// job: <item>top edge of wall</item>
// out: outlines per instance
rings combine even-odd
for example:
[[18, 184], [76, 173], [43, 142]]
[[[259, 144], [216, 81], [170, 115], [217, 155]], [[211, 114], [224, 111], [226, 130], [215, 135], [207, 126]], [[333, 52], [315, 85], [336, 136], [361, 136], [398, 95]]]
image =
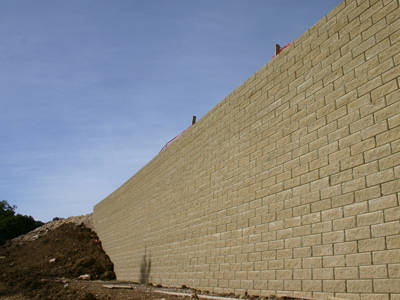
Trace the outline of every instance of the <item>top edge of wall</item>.
[[[274, 69], [275, 66], [282, 64], [282, 59], [285, 63], [291, 57], [294, 49], [302, 46], [302, 42], [308, 38], [324, 24], [334, 17], [342, 10], [348, 6], [350, 2], [355, 2], [358, 0], [344, 0], [335, 7], [335, 8], [325, 15], [310, 28], [305, 32], [301, 35], [279, 54], [272, 58], [257, 71], [247, 79], [234, 90], [225, 97], [219, 102], [209, 111], [195, 123], [195, 127], [189, 128], [188, 131], [192, 131], [196, 128], [202, 127], [204, 123], [206, 123], [215, 110], [220, 109], [223, 105], [228, 104], [236, 94], [239, 91], [247, 86], [251, 82], [257, 78], [267, 69]], [[185, 134], [184, 134], [166, 149], [153, 158], [151, 161], [160, 156], [167, 155], [169, 149], [171, 152], [173, 144], [175, 147], [178, 145], [185, 139]]]
[[[293, 51], [297, 48], [302, 48], [302, 43], [309, 38], [325, 24], [330, 20], [338, 15], [338, 12], [349, 6], [350, 3], [358, 1], [356, 0], [344, 0], [335, 7], [335, 8], [325, 15], [309, 29], [301, 35], [280, 53], [273, 58], [272, 58], [257, 71], [219, 102], [209, 111], [202, 117], [191, 127], [187, 130], [188, 132], [195, 130], [200, 132], [200, 128], [204, 127], [211, 115], [213, 115], [214, 111], [220, 109], [222, 106], [227, 105], [231, 102], [233, 97], [253, 81], [259, 77], [265, 70], [269, 69], [273, 70], [279, 67], [283, 62], [287, 62], [294, 55]], [[95, 205], [95, 207], [101, 204], [104, 200], [117, 194], [119, 189], [128, 183], [133, 178], [145, 172], [146, 173], [151, 172], [152, 169], [148, 170], [149, 166], [159, 160], [167, 159], [168, 156], [173, 156], [177, 150], [181, 147], [181, 144], [187, 142], [186, 140], [189, 135], [185, 133], [181, 136], [165, 149], [154, 157], [139, 170], [129, 178], [114, 191], [109, 195]]]

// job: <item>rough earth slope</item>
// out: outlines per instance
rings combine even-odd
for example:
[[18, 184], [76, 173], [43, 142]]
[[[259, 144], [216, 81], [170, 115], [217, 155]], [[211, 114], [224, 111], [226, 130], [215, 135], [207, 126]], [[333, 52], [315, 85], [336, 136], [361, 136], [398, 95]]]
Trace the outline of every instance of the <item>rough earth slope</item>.
[[[102, 300], [108, 299], [123, 300], [132, 299], [173, 300], [208, 297], [215, 296], [236, 297], [232, 295], [212, 295], [205, 291], [201, 292], [187, 287], [173, 288], [166, 288], [150, 284], [144, 285], [131, 282], [116, 282], [112, 262], [103, 250], [97, 235], [91, 228], [91, 215], [72, 217], [65, 220], [52, 221], [23, 236], [13, 239], [0, 248], [0, 300], [38, 299], [43, 300], [49, 299]], [[249, 298], [256, 299], [278, 299], [287, 300], [295, 298], [273, 295], [262, 298], [252, 296], [242, 295], [242, 299]], [[90, 281], [78, 279], [82, 275], [90, 275]], [[180, 297], [170, 293], [180, 293]]]
[[[100, 242], [95, 232], [80, 222], [62, 220], [50, 222], [28, 234], [7, 242], [4, 246], [0, 247], [0, 295], [22, 292], [27, 296], [39, 299], [62, 299], [62, 297], [56, 297], [48, 290], [49, 282], [55, 279], [72, 279], [88, 274], [93, 279], [115, 279], [112, 262], [103, 250]], [[47, 293], [41, 293], [43, 289]]]

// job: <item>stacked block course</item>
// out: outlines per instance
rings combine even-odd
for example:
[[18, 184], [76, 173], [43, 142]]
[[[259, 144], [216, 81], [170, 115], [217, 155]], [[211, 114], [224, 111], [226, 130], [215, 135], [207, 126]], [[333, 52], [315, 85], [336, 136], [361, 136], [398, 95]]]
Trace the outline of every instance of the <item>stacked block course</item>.
[[325, 299], [332, 297], [365, 300], [400, 300], [400, 9], [398, 0], [346, 0], [338, 6], [239, 87], [124, 184], [94, 208], [94, 224], [106, 251], [114, 263], [118, 279], [173, 286], [187, 286], [212, 292], [258, 295], [282, 294]]

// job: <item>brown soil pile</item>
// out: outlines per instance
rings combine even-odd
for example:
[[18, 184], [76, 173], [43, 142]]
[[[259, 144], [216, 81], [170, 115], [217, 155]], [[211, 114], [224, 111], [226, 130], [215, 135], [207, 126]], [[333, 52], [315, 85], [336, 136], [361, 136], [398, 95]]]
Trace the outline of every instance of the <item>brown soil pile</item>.
[[[74, 217], [64, 220], [50, 222], [25, 235], [8, 242], [0, 248], [0, 300], [15, 300], [30, 299], [45, 300], [49, 299], [100, 300], [112, 299], [117, 300], [142, 299], [161, 300], [197, 299], [197, 295], [204, 294], [211, 296], [207, 291], [198, 291], [183, 286], [179, 288], [167, 288], [150, 284], [144, 285], [131, 282], [116, 282], [112, 263], [103, 250], [97, 234], [89, 228], [91, 215], [78, 217]], [[303, 298], [279, 297], [272, 295], [268, 297], [261, 298], [253, 296], [240, 297], [249, 300], [271, 299], [290, 300]], [[76, 278], [86, 274], [90, 275], [91, 281], [80, 280]], [[235, 297], [234, 295], [211, 295], [213, 296]], [[171, 293], [179, 292], [180, 296]], [[104, 280], [114, 280], [108, 282]]]
[[[90, 275], [91, 279], [114, 279], [113, 264], [103, 250], [97, 235], [92, 230], [85, 226], [72, 223], [63, 223], [38, 238], [37, 234], [34, 239], [13, 239], [0, 248], [0, 295], [22, 292], [28, 297], [35, 299], [95, 299], [85, 292], [78, 294], [74, 293], [72, 298], [68, 295], [67, 289], [59, 289], [59, 282], [56, 289], [52, 288], [55, 283], [47, 281], [54, 279], [73, 279], [85, 274]], [[63, 294], [58, 295], [58, 291]]]

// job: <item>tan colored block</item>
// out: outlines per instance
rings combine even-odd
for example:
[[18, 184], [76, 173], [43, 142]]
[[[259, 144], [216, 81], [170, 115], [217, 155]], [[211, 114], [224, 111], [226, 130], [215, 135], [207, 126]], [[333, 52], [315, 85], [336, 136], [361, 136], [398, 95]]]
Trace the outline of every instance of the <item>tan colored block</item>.
[[360, 66], [355, 69], [356, 75], [355, 79], [352, 80], [345, 83], [345, 89], [348, 90], [357, 90], [358, 95], [361, 96], [365, 94], [374, 89], [382, 83], [378, 80], [375, 80], [371, 86], [369, 88], [367, 85], [368, 81], [368, 77], [366, 73], [363, 73], [367, 67], [367, 66], [364, 65], [372, 65], [367, 61], [368, 62]]
[[360, 278], [363, 279], [383, 278], [387, 278], [388, 276], [388, 269], [387, 265], [374, 265], [372, 266], [360, 266]]
[[321, 233], [328, 232], [332, 231], [332, 222], [330, 221], [325, 221], [327, 222], [322, 222], [314, 224], [312, 224], [312, 233], [315, 234]]
[[291, 238], [293, 237], [293, 229], [291, 228], [287, 228], [289, 229], [278, 230], [277, 233], [277, 239], [281, 240]]
[[319, 212], [315, 212], [317, 213], [308, 214], [303, 216], [302, 219], [302, 225], [306, 225], [316, 223], [321, 221], [321, 213]]
[[253, 280], [241, 280], [240, 284], [240, 288], [242, 289], [246, 289], [246, 290], [254, 288], [253, 287]]
[[301, 280], [285, 280], [284, 283], [284, 290], [291, 291], [301, 290]]
[[235, 289], [239, 289], [240, 287], [240, 280], [229, 280], [229, 288]]
[[[338, 161], [337, 163], [331, 164], [326, 166], [319, 169], [321, 178], [322, 177], [329, 177], [330, 175], [338, 173], [340, 170], [340, 166]], [[325, 197], [329, 197], [331, 195], [336, 195], [338, 187], [331, 187], [331, 188], [324, 189]], [[326, 195], [326, 191], [329, 191], [328, 195], [327, 193]], [[324, 196], [321, 196], [322, 200], [324, 197]], [[332, 188], [336, 189], [334, 190], [332, 190]]]
[[297, 238], [290, 238], [285, 240], [285, 248], [297, 248], [302, 246], [302, 239], [299, 237], [295, 237]]
[[390, 264], [399, 263], [400, 261], [400, 249], [395, 249], [393, 250], [379, 251], [373, 252], [373, 260], [374, 264]]
[[400, 140], [392, 142], [391, 141], [391, 146], [393, 153], [394, 153], [398, 154], [396, 153], [400, 152]]
[[371, 231], [369, 226], [365, 226], [363, 227], [359, 227], [345, 230], [346, 241], [351, 241], [358, 240], [369, 239], [371, 236]]
[[349, 181], [353, 179], [353, 174], [352, 170], [347, 170], [330, 176], [330, 181], [333, 186], [341, 183]]
[[[400, 108], [400, 104], [396, 101], [395, 102], [387, 106], [386, 106], [374, 113], [375, 122], [378, 123], [382, 122], [391, 117], [397, 115]], [[394, 98], [397, 97], [399, 92], [397, 91], [393, 93], [392, 93], [386, 97], [386, 98], [390, 99], [393, 95]]]
[[313, 202], [311, 205], [311, 211], [314, 212], [322, 211], [328, 209], [332, 208], [332, 205], [330, 199], [320, 200], [322, 201]]
[[276, 291], [279, 290], [283, 290], [283, 280], [270, 280], [268, 283], [268, 289]]
[[353, 168], [353, 172], [354, 178], [363, 177], [368, 175], [377, 173], [378, 171], [378, 164], [376, 161], [374, 162], [367, 163], [357, 167]]
[[400, 178], [400, 165], [398, 166], [397, 166], [394, 168], [395, 172], [395, 178]]
[[400, 114], [398, 114], [388, 119], [389, 127], [391, 129], [395, 127], [400, 126]]
[[304, 225], [306, 226], [302, 226], [294, 228], [293, 229], [293, 237], [299, 237], [309, 235], [311, 235], [311, 225]]
[[[347, 125], [356, 123], [356, 122], [360, 120], [360, 116], [359, 111], [354, 111], [352, 112], [347, 114], [337, 120], [338, 124], [338, 128], [341, 128]], [[357, 133], [357, 132], [352, 131], [355, 133]], [[355, 135], [357, 136], [360, 134], [358, 133], [359, 134]], [[361, 138], [361, 136], [358, 137]], [[338, 147], [341, 148], [343, 147]], [[359, 131], [358, 129], [357, 131]], [[340, 143], [339, 144], [340, 146]]]
[[311, 171], [322, 168], [322, 167], [327, 166], [329, 162], [327, 157], [322, 157], [322, 158], [314, 160], [309, 163], [309, 167], [310, 171]]
[[[388, 144], [366, 151], [364, 154], [365, 160], [367, 162], [378, 160], [385, 157], [389, 156], [391, 154], [390, 145]], [[379, 161], [381, 170], [386, 169], [391, 166], [387, 166], [384, 164], [388, 161], [386, 160], [382, 160], [384, 161]]]
[[[374, 99], [378, 99], [385, 96], [398, 89], [396, 79], [391, 79], [396, 77], [393, 77], [397, 74], [400, 72], [392, 65], [389, 67], [393, 68], [390, 71], [386, 72], [383, 83], [385, 83], [384, 85], [376, 89], [371, 92], [371, 98]], [[391, 59], [386, 60], [391, 62]], [[388, 82], [386, 81], [391, 80]]]
[[374, 292], [381, 293], [400, 293], [400, 279], [375, 279], [373, 283], [374, 288]]
[[303, 164], [296, 168], [292, 169], [292, 177], [295, 177], [300, 176], [309, 172], [309, 165], [307, 164]]
[[371, 253], [362, 253], [358, 254], [350, 254], [346, 255], [346, 265], [349, 266], [353, 266], [370, 265], [372, 264], [372, 260]]
[[[267, 290], [268, 284], [268, 282], [263, 280], [254, 280], [254, 284], [253, 287], [254, 289]], [[228, 292], [224, 290], [224, 293], [228, 294], [232, 292]]]
[[400, 236], [398, 235], [396, 236], [390, 236], [386, 237], [387, 248], [390, 249], [400, 249]]
[[333, 232], [323, 233], [322, 236], [323, 244], [340, 243], [344, 242], [344, 231], [335, 231]]
[[373, 290], [373, 281], [371, 280], [348, 280], [347, 283], [347, 292], [353, 293], [356, 292], [361, 292], [365, 293], [372, 292]]
[[351, 155], [350, 149], [348, 148], [346, 148], [339, 151], [328, 155], [330, 165], [340, 161], [350, 157]]
[[314, 170], [316, 171], [310, 172], [300, 176], [300, 181], [302, 185], [313, 181], [318, 179], [319, 176], [318, 171], [319, 170]]
[[314, 235], [306, 236], [302, 237], [302, 245], [305, 247], [309, 246], [318, 245], [322, 244], [322, 235], [320, 234], [316, 234]]
[[296, 258], [310, 257], [312, 256], [311, 247], [304, 247], [300, 248], [297, 248], [293, 249], [293, 257]]
[[[328, 114], [327, 115], [327, 123], [331, 123], [332, 121], [336, 120], [345, 115], [346, 115], [346, 109], [344, 106]], [[352, 88], [349, 89], [352, 90]], [[331, 139], [330, 140], [331, 142]]]
[[302, 267], [302, 262], [301, 258], [295, 258], [293, 259], [285, 259], [284, 265], [285, 267], [285, 269], [297, 269]]
[[[360, 108], [360, 113], [361, 117], [371, 114], [383, 109], [387, 106], [384, 98], [380, 99], [374, 99], [371, 103]], [[366, 96], [368, 96], [367, 94]], [[382, 121], [381, 119], [380, 121]]]
[[314, 292], [322, 291], [322, 280], [304, 280], [302, 281], [303, 285], [303, 291], [307, 291]]
[[380, 186], [374, 186], [372, 187], [360, 190], [355, 192], [355, 197], [356, 201], [354, 202], [361, 202], [367, 200], [373, 199], [381, 197]]
[[[356, 99], [358, 99], [356, 90], [348, 90], [347, 93], [344, 93], [335, 98], [333, 103], [335, 103], [335, 109], [340, 108], [343, 106], [349, 105], [351, 103], [358, 100]], [[354, 76], [346, 75], [342, 77], [347, 80], [345, 81], [348, 82], [356, 77]], [[335, 86], [338, 87], [339, 84], [336, 82]]]
[[395, 127], [395, 128], [387, 130], [383, 130], [382, 133], [378, 134], [376, 137], [377, 146], [380, 146], [396, 140], [400, 139], [400, 127]]
[[304, 205], [301, 205], [293, 208], [293, 215], [294, 217], [298, 216], [302, 216], [308, 214], [310, 214], [311, 210], [310, 209], [310, 205], [308, 204]]
[[[345, 171], [351, 168], [353, 168], [362, 165], [364, 162], [364, 158], [362, 154], [360, 153], [359, 155], [355, 155], [355, 157], [352, 153], [353, 156], [347, 158], [340, 161], [340, 169], [343, 171]], [[355, 146], [356, 147], [361, 146], [361, 147], [365, 144], [362, 142], [351, 146], [351, 150], [352, 152]], [[353, 178], [349, 178], [350, 181]], [[348, 170], [346, 173], [342, 173], [345, 174], [347, 174]], [[354, 150], [354, 151], [358, 151], [356, 150], [358, 149]]]
[[353, 279], [357, 279], [359, 278], [359, 274], [358, 267], [347, 267], [341, 268], [339, 267], [334, 269], [335, 277], [335, 279], [347, 279], [345, 280]]
[[341, 292], [345, 292], [346, 290], [346, 281], [344, 280], [323, 280], [323, 291], [326, 292], [334, 292], [336, 293]]
[[[386, 102], [388, 105], [397, 104], [398, 106], [398, 98], [400, 94], [400, 90], [398, 90], [390, 94], [385, 97]], [[392, 113], [394, 112], [392, 110], [391, 114], [394, 115], [396, 114], [396, 112]], [[383, 119], [389, 118], [387, 116], [383, 116]], [[396, 55], [396, 57], [398, 56], [400, 59], [400, 54]]]
[[372, 136], [371, 138], [364, 140], [361, 142], [357, 144], [351, 146], [351, 155], [353, 156], [357, 154], [363, 153], [371, 149], [374, 149], [376, 146], [375, 140]]
[[388, 236], [393, 235], [400, 234], [400, 223], [399, 221], [396, 221], [387, 223], [381, 224], [379, 224], [371, 226], [371, 231], [372, 237]]
[[357, 226], [356, 221], [356, 217], [354, 216], [345, 218], [341, 219], [338, 219], [333, 221], [333, 230], [338, 231], [336, 230], [341, 230], [351, 228], [353, 228]]
[[[357, 89], [357, 92], [359, 96], [361, 96], [374, 90], [380, 86], [382, 85], [382, 80], [380, 76], [376, 77], [372, 80], [368, 80], [366, 83], [366, 78], [362, 76], [359, 76], [353, 83], [352, 81], [352, 85], [348, 84], [348, 87], [352, 86], [350, 87]], [[386, 41], [386, 49], [388, 45]]]
[[365, 201], [363, 202], [357, 203], [345, 206], [344, 209], [344, 216], [347, 217], [351, 216], [360, 215], [368, 212], [368, 205], [367, 201]]
[[[390, 46], [390, 41], [387, 37], [387, 39], [383, 40], [379, 43], [374, 46], [368, 50], [367, 50], [365, 54], [367, 60], [383, 51]], [[375, 28], [374, 30], [376, 30]]]
[[293, 271], [291, 270], [277, 270], [276, 273], [276, 278], [279, 279], [291, 279], [293, 276]]
[[381, 198], [370, 200], [368, 202], [370, 211], [374, 211], [381, 210], [397, 206], [397, 199], [396, 195], [388, 195], [390, 196], [379, 197]]
[[322, 245], [312, 246], [312, 252], [314, 257], [317, 256], [322, 256], [333, 255], [333, 245], [331, 244], [325, 244], [327, 245]]
[[274, 270], [278, 270], [283, 269], [284, 263], [284, 261], [282, 260], [272, 260], [270, 261], [269, 262], [269, 266], [268, 264], [269, 269]]
[[385, 238], [381, 237], [383, 238], [375, 238], [364, 240], [362, 240], [358, 241], [359, 252], [361, 253], [364, 252], [369, 252], [379, 250], [383, 250], [387, 247], [386, 246]]
[[383, 195], [387, 195], [395, 193], [400, 192], [400, 179], [397, 179], [381, 185], [382, 193]]
[[389, 277], [392, 278], [400, 278], [400, 264], [390, 264], [388, 265], [388, 269]]
[[343, 218], [343, 209], [342, 207], [338, 207], [338, 208], [331, 209], [324, 211], [321, 212], [321, 217], [322, 221], [325, 221], [339, 219]]
[[293, 272], [293, 279], [302, 280], [311, 280], [312, 278], [312, 274], [311, 269], [294, 269]]
[[361, 300], [389, 300], [389, 294], [379, 294], [375, 293], [373, 294], [362, 294], [361, 296]]
[[247, 276], [248, 272], [244, 271], [237, 271], [236, 274], [236, 279], [243, 280], [247, 279]]
[[[289, 228], [296, 227], [301, 225], [301, 218], [299, 215], [298, 217], [294, 217], [290, 218], [284, 220], [285, 228]], [[292, 215], [292, 210], [291, 213]]]
[[370, 175], [367, 176], [367, 186], [371, 186], [379, 184], [390, 181], [394, 179], [394, 170], [392, 169], [388, 169], [381, 172], [378, 172], [374, 174]]
[[323, 266], [324, 268], [328, 267], [344, 267], [345, 265], [345, 256], [343, 255], [339, 255], [335, 253], [335, 255], [333, 256], [327, 256], [323, 257]]
[[376, 224], [383, 223], [383, 215], [382, 211], [378, 211], [374, 212], [356, 216], [357, 217], [357, 222], [358, 226], [363, 226]]
[[[367, 115], [367, 116], [354, 122], [351, 122], [350, 127], [350, 133], [352, 134], [356, 132], [358, 132], [366, 128], [368, 128], [374, 124], [374, 119], [372, 115]], [[363, 140], [369, 140], [364, 138], [363, 138]], [[357, 110], [358, 115], [359, 117], [359, 113]], [[342, 127], [341, 125], [340, 127]]]
[[317, 268], [312, 270], [313, 275], [313, 279], [333, 279], [334, 277], [334, 275], [333, 268]]
[[362, 136], [360, 132], [356, 132], [339, 140], [339, 149], [345, 149], [361, 142], [362, 138]]
[[386, 222], [388, 222], [398, 220], [400, 219], [400, 207], [393, 207], [395, 208], [391, 208], [384, 210], [384, 217]]
[[[354, 111], [358, 111], [367, 105], [370, 104], [370, 96], [367, 94], [361, 97], [358, 97], [353, 101], [347, 104], [348, 111], [350, 112]], [[360, 114], [360, 118], [366, 117], [364, 116], [366, 115], [361, 115], [361, 112]]]
[[353, 254], [357, 253], [357, 242], [355, 241], [351, 242], [339, 243], [334, 244], [334, 253], [335, 255], [348, 254]]
[[303, 258], [303, 268], [309, 269], [322, 268], [322, 258], [320, 257], [313, 257], [311, 258]]
[[278, 250], [277, 253], [277, 259], [289, 259], [293, 257], [293, 253], [291, 249], [287, 250]]
[[342, 183], [342, 187], [343, 193], [347, 193], [362, 189], [366, 187], [366, 182], [365, 177], [361, 177], [363, 178], [359, 178], [346, 182]]

